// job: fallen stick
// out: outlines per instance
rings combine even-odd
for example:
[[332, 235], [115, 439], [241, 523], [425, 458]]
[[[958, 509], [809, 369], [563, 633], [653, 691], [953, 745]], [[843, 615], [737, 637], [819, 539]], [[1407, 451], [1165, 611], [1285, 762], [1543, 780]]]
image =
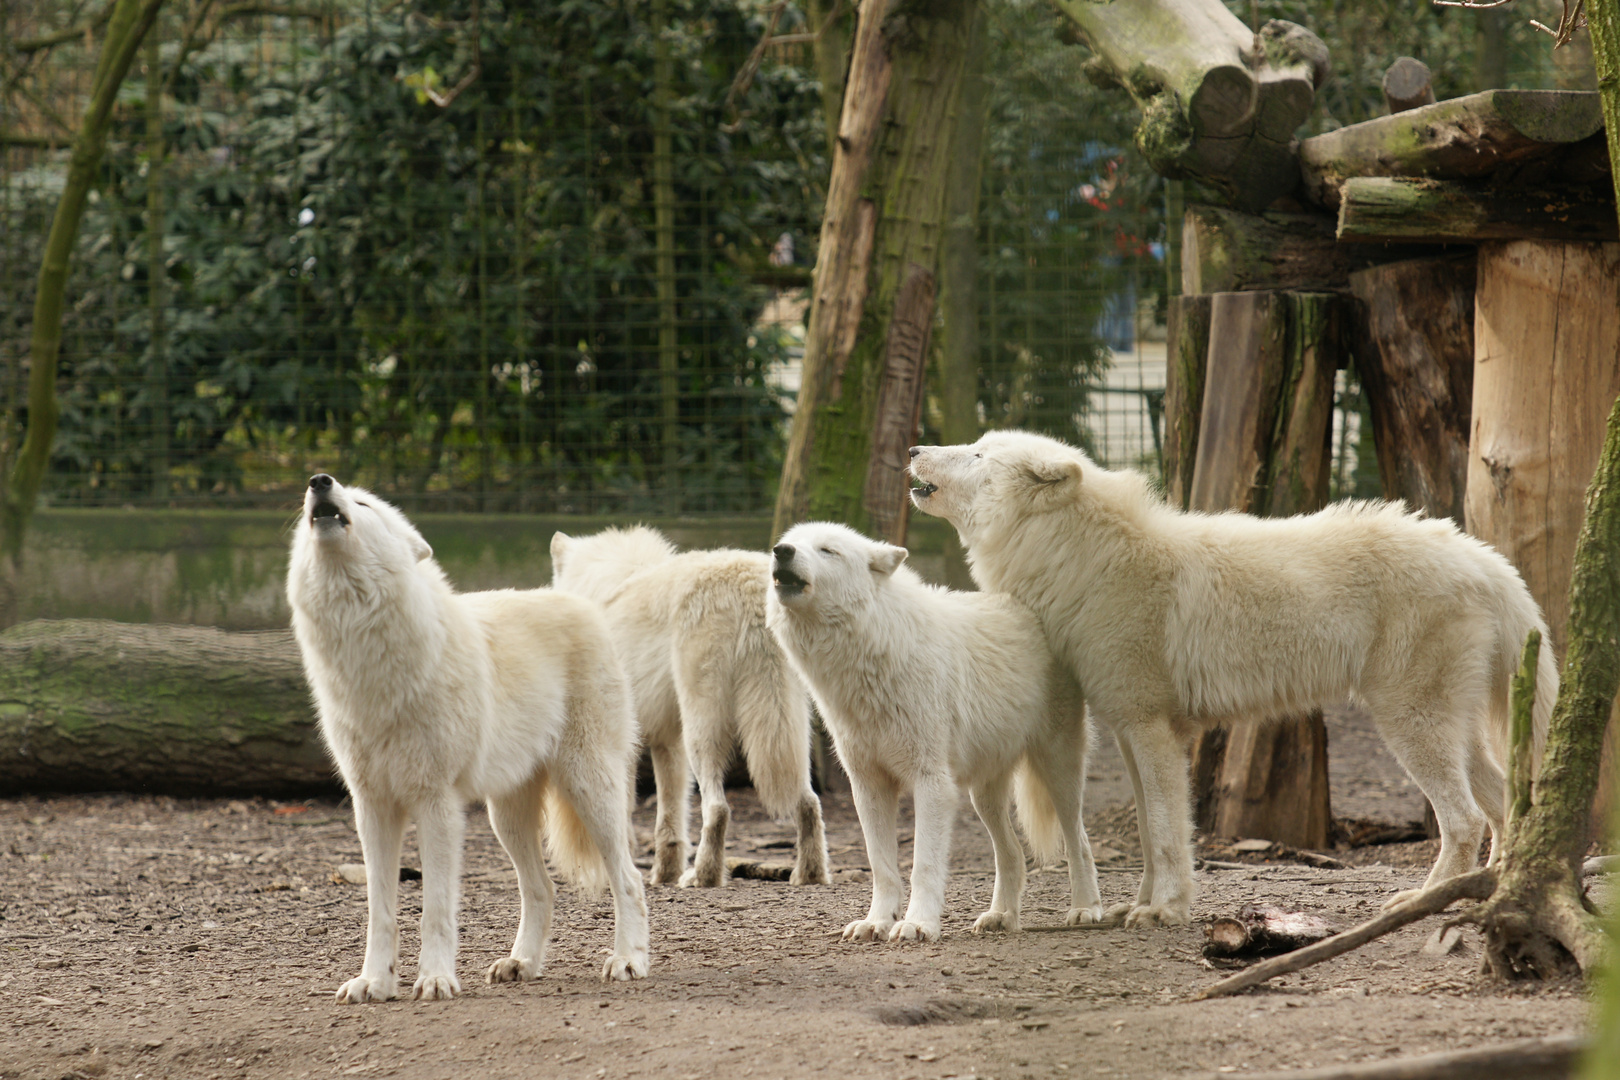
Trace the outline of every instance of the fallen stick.
[[1023, 931], [1034, 933], [1107, 930], [1116, 929], [1123, 925], [1123, 920], [1117, 918], [1112, 920], [1096, 923], [1087, 923], [1068, 925], [1052, 925], [1026, 926], [1022, 927]]
[[726, 862], [727, 869], [731, 878], [765, 881], [790, 881], [793, 868], [792, 864], [765, 862], [737, 857], [727, 857]]
[[1247, 1074], [1247, 1080], [1475, 1080], [1482, 1076], [1510, 1076], [1518, 1080], [1560, 1080], [1571, 1075], [1588, 1044], [1585, 1036], [1559, 1035], [1407, 1058], [1292, 1071]]
[[1200, 1001], [1234, 994], [1275, 978], [1338, 956], [1401, 927], [1443, 910], [1459, 899], [1486, 899], [1495, 888], [1496, 874], [1491, 868], [1450, 878], [1374, 919], [1310, 946], [1257, 964], [1196, 993], [1191, 1000]]

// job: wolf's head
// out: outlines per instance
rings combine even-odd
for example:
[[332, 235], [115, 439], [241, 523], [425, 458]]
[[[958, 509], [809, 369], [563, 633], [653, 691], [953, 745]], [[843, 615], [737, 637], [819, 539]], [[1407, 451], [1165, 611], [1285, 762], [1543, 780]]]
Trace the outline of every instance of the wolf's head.
[[325, 473], [312, 476], [306, 490], [303, 513], [293, 542], [295, 566], [309, 560], [314, 562], [403, 569], [432, 556], [432, 549], [400, 511], [363, 488], [344, 486]]
[[791, 528], [773, 549], [772, 576], [775, 600], [790, 611], [852, 610], [865, 605], [873, 597], [881, 579], [893, 574], [907, 556], [906, 549], [870, 539], [843, 525], [811, 521]]
[[560, 531], [553, 534], [550, 546], [553, 588], [600, 603], [610, 601], [626, 578], [640, 570], [664, 561], [677, 553], [675, 548], [659, 531], [643, 526], [628, 529], [610, 528], [589, 536], [573, 537]]
[[986, 524], [1011, 514], [1015, 519], [1072, 502], [1078, 495], [1084, 474], [1096, 467], [1084, 453], [1060, 441], [1026, 432], [992, 431], [971, 445], [911, 447], [910, 473], [913, 478], [911, 497], [915, 506], [927, 513], [950, 521], [969, 544]]

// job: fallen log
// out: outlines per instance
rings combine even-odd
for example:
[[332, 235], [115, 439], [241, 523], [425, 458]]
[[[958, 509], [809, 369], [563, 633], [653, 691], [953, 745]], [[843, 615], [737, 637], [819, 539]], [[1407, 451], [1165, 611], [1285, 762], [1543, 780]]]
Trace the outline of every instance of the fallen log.
[[1486, 869], [1450, 878], [1386, 911], [1374, 919], [1299, 950], [1266, 960], [1197, 992], [1191, 1000], [1198, 1001], [1233, 995], [1275, 978], [1334, 958], [1401, 927], [1441, 911], [1460, 899], [1484, 899], [1490, 896], [1496, 882], [1495, 871]]
[[111, 790], [179, 795], [296, 795], [337, 793], [342, 790], [318, 733], [296, 645], [290, 631], [228, 632], [206, 627], [120, 623], [97, 620], [40, 621], [23, 623], [0, 634], [0, 793]]
[[1268, 955], [1293, 951], [1328, 938], [1335, 930], [1325, 919], [1302, 912], [1289, 912], [1273, 907], [1259, 908], [1247, 905], [1235, 916], [1216, 918], [1206, 928], [1206, 943], [1203, 950], [1205, 956], [1226, 958]]
[[1476, 243], [1493, 240], [1538, 239], [1545, 240], [1612, 241], [1620, 238], [1613, 198], [1602, 186], [1553, 189], [1501, 189], [1466, 183], [1395, 177], [1350, 177], [1342, 187], [1336, 237], [1341, 241], [1428, 243]]
[[1337, 210], [1343, 185], [1352, 177], [1421, 177], [1458, 180], [1483, 178], [1531, 162], [1545, 162], [1562, 156], [1603, 129], [1599, 94], [1587, 91], [1490, 90], [1381, 117], [1301, 141], [1298, 147], [1306, 197], [1318, 205]]
[[1246, 1074], [1246, 1080], [1476, 1080], [1480, 1077], [1511, 1077], [1515, 1080], [1560, 1080], [1573, 1074], [1589, 1043], [1584, 1036], [1566, 1034], [1391, 1060], [1349, 1064], [1293, 1071]]

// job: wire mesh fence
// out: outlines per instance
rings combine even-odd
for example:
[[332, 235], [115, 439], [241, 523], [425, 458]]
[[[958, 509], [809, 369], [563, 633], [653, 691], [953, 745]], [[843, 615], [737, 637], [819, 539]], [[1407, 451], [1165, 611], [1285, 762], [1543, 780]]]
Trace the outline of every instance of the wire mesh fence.
[[[298, 6], [193, 3], [164, 12], [120, 96], [111, 139], [74, 256], [59, 381], [63, 420], [45, 491], [52, 505], [285, 505], [317, 468], [377, 489], [411, 508], [672, 515], [760, 511], [771, 505], [798, 382], [806, 298], [828, 168], [825, 112], [809, 43], [773, 46], [750, 64], [776, 6], [756, 0], [604, 0], [532, 5], [322, 0]], [[1081, 442], [1106, 464], [1159, 471], [1164, 377], [1165, 190], [1130, 148], [1132, 113], [1081, 77], [1082, 52], [1057, 41], [1043, 5], [1007, 3], [989, 9], [988, 122], [979, 203], [979, 424], [1041, 430]], [[63, 36], [100, 10], [77, 0], [41, 0], [0, 12], [0, 450], [22, 430], [33, 288], [73, 129], [94, 69], [93, 33]], [[808, 18], [791, 4], [778, 15], [776, 33], [808, 37]], [[929, 400], [923, 437], [938, 435], [939, 409]]]

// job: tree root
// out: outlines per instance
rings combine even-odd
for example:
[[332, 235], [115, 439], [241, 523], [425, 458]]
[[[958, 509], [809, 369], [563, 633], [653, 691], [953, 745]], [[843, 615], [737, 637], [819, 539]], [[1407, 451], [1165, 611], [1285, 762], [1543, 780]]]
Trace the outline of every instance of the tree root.
[[1558, 882], [1542, 883], [1539, 888], [1516, 887], [1521, 882], [1506, 879], [1485, 902], [1461, 914], [1452, 924], [1467, 923], [1480, 927], [1485, 935], [1485, 969], [1502, 979], [1551, 978], [1594, 971], [1605, 957], [1608, 942], [1599, 919], [1588, 911], [1578, 890]]

